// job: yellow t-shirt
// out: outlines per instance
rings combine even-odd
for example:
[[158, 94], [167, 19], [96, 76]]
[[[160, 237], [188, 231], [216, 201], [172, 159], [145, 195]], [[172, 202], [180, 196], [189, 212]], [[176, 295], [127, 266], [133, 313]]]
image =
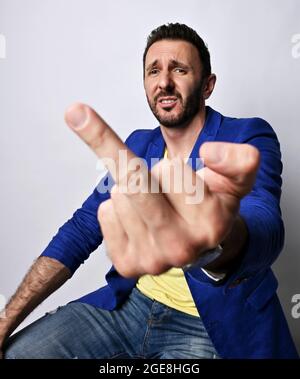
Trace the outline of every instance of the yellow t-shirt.
[[[191, 315], [200, 317], [189, 288], [185, 278], [183, 270], [180, 268], [173, 267], [164, 273], [159, 275], [151, 275], [147, 274], [140, 277], [136, 285], [137, 288], [146, 296], [177, 310]], [[165, 148], [164, 158], [167, 157], [167, 151]]]

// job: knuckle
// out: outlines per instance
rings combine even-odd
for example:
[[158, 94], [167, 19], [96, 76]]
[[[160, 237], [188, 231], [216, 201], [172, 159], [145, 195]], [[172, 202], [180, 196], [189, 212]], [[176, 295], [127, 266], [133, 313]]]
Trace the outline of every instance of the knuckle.
[[202, 238], [201, 243], [199, 243], [199, 245], [204, 246], [208, 248], [213, 248], [218, 245], [220, 241], [224, 238], [225, 229], [224, 226], [225, 224], [219, 222], [212, 224], [215, 226], [213, 227], [207, 227], [205, 234], [204, 232], [205, 237]]
[[113, 206], [112, 201], [113, 200], [109, 199], [101, 203], [98, 208], [98, 218], [100, 219], [104, 217], [110, 212], [111, 212]]
[[124, 260], [117, 259], [114, 261], [114, 265], [116, 269], [123, 277], [127, 278], [131, 278], [135, 276], [136, 275], [136, 271], [131, 267], [135, 267], [131, 265], [130, 265]]
[[191, 261], [191, 254], [186, 254], [188, 253], [184, 252], [181, 251], [176, 257], [176, 264], [173, 266], [180, 267], [181, 267], [185, 265]]
[[124, 265], [119, 265], [115, 264], [114, 265], [119, 274], [125, 278], [130, 278], [132, 275], [131, 270], [130, 270], [126, 267], [122, 266]]
[[119, 187], [115, 184], [114, 184], [110, 191], [110, 196], [112, 201], [116, 201], [118, 198], [120, 194]]
[[175, 248], [173, 248], [171, 252], [172, 254], [170, 258], [170, 261], [173, 266], [177, 267], [181, 267], [188, 263], [191, 259], [191, 249], [189, 248], [190, 247], [177, 245]]
[[162, 258], [157, 255], [153, 255], [153, 251], [152, 254], [145, 255], [145, 257], [143, 254], [143, 259], [140, 263], [141, 268], [142, 266], [143, 271], [148, 273], [149, 274], [153, 275], [157, 275], [161, 274], [166, 267], [166, 265], [162, 260]]
[[142, 271], [149, 274], [154, 275], [158, 275], [162, 273], [165, 268], [167, 268], [167, 265], [164, 258], [163, 257], [159, 248], [159, 250], [154, 247], [155, 248], [146, 248], [138, 250], [143, 252], [142, 253], [139, 257], [139, 259], [138, 263], [141, 268]]
[[260, 154], [259, 150], [255, 147], [249, 144], [246, 144], [245, 147], [245, 154], [244, 169], [246, 173], [250, 173], [256, 170], [258, 167], [260, 159]]
[[162, 266], [156, 262], [152, 260], [153, 261], [148, 262], [148, 263], [143, 265], [144, 269], [144, 271], [151, 275], [156, 275], [160, 274], [162, 270]]

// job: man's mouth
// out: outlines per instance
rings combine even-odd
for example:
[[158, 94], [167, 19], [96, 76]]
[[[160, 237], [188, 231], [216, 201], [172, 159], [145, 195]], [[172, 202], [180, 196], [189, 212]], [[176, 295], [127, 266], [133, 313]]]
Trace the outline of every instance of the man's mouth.
[[166, 97], [161, 97], [158, 99], [158, 103], [161, 108], [166, 109], [170, 109], [175, 107], [177, 103], [178, 99], [178, 98], [173, 96], [170, 96]]

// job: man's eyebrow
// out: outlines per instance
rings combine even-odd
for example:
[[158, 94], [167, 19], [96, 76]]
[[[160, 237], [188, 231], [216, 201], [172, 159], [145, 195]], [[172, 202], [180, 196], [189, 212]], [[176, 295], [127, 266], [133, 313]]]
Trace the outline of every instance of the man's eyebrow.
[[177, 60], [171, 60], [171, 62], [170, 66], [173, 67], [180, 66], [187, 69], [191, 67], [190, 66], [184, 63]]
[[150, 68], [157, 64], [158, 60], [157, 59], [155, 60], [147, 66], [146, 71], [149, 71]]
[[[189, 70], [190, 66], [184, 63], [174, 59], [170, 61], [169, 66], [170, 67], [174, 67], [179, 66]], [[146, 70], [147, 72], [154, 66], [158, 63], [158, 61], [156, 58], [154, 61], [147, 66]]]

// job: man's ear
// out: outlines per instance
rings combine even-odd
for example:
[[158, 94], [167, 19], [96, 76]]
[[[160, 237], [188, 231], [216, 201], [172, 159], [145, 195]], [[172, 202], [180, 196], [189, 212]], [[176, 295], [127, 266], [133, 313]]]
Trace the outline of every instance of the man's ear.
[[212, 93], [214, 89], [217, 78], [215, 74], [212, 74], [208, 76], [208, 77], [205, 81], [205, 85], [203, 91], [203, 96], [204, 100], [208, 99]]

